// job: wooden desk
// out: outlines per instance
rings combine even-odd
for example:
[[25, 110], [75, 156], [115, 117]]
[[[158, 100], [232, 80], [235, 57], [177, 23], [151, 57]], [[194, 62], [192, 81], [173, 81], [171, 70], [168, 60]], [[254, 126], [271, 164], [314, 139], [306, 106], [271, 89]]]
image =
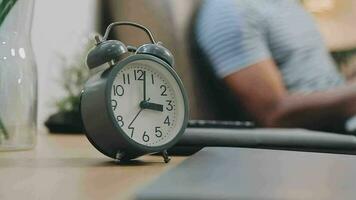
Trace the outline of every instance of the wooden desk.
[[110, 159], [106, 157], [93, 148], [84, 135], [53, 135], [42, 133], [38, 134], [38, 144], [34, 150], [13, 152], [0, 152], [0, 200], [11, 199], [42, 199], [46, 200], [53, 199], [86, 199], [130, 199], [135, 191], [150, 180], [155, 178], [168, 169], [176, 165], [185, 159], [184, 157], [174, 157], [169, 164], [164, 164], [161, 157], [153, 156], [145, 156], [140, 158], [141, 162], [124, 165], [119, 165]]

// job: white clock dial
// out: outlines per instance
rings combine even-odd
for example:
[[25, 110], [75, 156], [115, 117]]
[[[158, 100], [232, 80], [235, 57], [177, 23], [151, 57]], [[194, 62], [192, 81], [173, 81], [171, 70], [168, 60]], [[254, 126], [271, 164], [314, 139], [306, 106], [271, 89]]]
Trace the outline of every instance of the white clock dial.
[[117, 74], [112, 86], [111, 93], [111, 103], [113, 112], [117, 123], [129, 138], [142, 145], [154, 147], [164, 145], [173, 140], [183, 126], [185, 113], [185, 106], [182, 92], [177, 81], [168, 69], [156, 62], [149, 60], [132, 61], [122, 68]]

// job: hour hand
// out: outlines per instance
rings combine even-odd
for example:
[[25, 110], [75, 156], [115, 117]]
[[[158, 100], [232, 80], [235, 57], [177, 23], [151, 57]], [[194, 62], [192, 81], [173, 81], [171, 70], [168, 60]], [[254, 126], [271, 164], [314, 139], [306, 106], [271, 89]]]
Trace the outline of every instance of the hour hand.
[[147, 101], [143, 101], [140, 103], [140, 107], [143, 109], [148, 109], [158, 111], [163, 112], [163, 105], [161, 104], [152, 103]]

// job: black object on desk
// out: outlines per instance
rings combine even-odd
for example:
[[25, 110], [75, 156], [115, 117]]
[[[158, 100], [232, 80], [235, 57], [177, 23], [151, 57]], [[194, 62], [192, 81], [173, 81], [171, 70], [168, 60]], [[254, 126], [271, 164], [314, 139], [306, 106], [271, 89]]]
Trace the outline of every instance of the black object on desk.
[[347, 135], [314, 131], [302, 129], [275, 129], [269, 128], [257, 129], [235, 129], [213, 128], [187, 128], [182, 137], [175, 147], [169, 150], [169, 152], [178, 155], [188, 155], [194, 153], [204, 147], [214, 146], [227, 147], [247, 147], [271, 149], [296, 150], [299, 151], [322, 152], [348, 154], [356, 154], [356, 137], [353, 135]]
[[341, 200], [355, 199], [356, 195], [356, 157], [352, 155], [331, 154], [276, 150], [268, 150], [245, 148], [208, 147], [189, 158], [175, 168], [168, 171], [152, 183], [139, 191], [135, 199], [142, 200], [170, 200], [203, 199], [210, 200], [231, 199], [276, 200], [332, 200], [336, 199]]

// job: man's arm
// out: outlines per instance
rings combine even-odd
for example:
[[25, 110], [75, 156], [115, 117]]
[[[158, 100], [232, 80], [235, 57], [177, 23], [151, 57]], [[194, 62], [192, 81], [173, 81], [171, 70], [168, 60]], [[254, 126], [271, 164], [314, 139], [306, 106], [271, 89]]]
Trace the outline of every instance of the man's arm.
[[280, 74], [273, 60], [269, 59], [252, 65], [230, 75], [224, 78], [225, 82], [229, 88], [233, 91], [235, 95], [251, 115], [255, 118], [256, 122], [265, 127], [295, 127], [308, 128], [322, 130], [330, 125], [341, 124], [349, 117], [356, 114], [356, 85], [352, 84], [323, 92], [317, 92], [309, 94], [289, 94], [284, 85]]

